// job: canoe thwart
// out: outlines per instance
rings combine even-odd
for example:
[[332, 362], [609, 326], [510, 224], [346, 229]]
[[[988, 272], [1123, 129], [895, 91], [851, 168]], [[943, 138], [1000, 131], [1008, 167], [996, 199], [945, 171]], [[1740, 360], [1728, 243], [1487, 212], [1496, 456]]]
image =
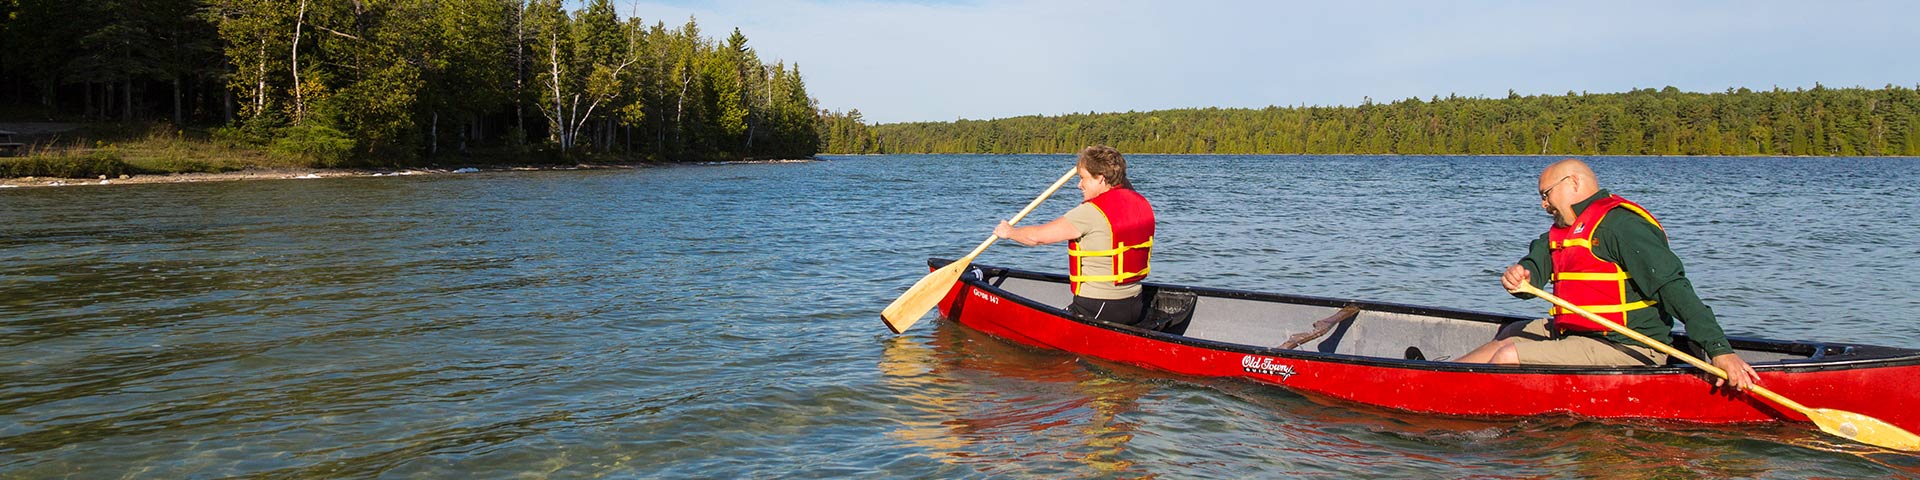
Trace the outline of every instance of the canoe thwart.
[[1327, 334], [1336, 326], [1341, 323], [1355, 318], [1360, 311], [1360, 307], [1355, 305], [1347, 305], [1331, 315], [1312, 324], [1313, 330], [1292, 335], [1289, 339], [1277, 348], [1291, 350], [1305, 343], [1319, 338]]

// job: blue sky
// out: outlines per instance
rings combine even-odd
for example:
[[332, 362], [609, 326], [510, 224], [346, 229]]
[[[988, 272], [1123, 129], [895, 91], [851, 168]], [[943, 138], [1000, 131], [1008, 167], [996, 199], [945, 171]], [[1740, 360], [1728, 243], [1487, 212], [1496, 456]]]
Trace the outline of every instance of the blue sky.
[[810, 92], [828, 109], [859, 109], [869, 122], [944, 121], [1029, 115], [1203, 107], [1261, 108], [1270, 105], [1356, 105], [1368, 96], [1378, 102], [1439, 95], [1504, 97], [1509, 89], [1524, 95], [1576, 91], [1600, 93], [1673, 86], [1690, 91], [1722, 91], [1735, 86], [1755, 89], [1903, 85], [1919, 84], [1920, 2], [1878, 1], [1604, 1], [1582, 2], [1476, 1], [1220, 2], [1078, 1], [798, 1], [730, 0], [649, 2], [619, 1], [621, 15], [678, 25], [694, 14], [708, 37], [721, 38], [738, 26], [765, 61], [799, 62]]

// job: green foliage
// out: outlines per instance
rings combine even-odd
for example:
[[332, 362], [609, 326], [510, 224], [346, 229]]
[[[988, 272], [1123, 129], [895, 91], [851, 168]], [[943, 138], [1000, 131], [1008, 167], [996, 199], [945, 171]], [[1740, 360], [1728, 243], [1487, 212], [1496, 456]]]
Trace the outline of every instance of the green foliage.
[[281, 136], [272, 142], [270, 149], [272, 153], [305, 161], [309, 166], [327, 168], [340, 167], [348, 164], [355, 149], [355, 142], [344, 133], [336, 129], [315, 123], [309, 123], [287, 128], [281, 132]]
[[822, 149], [828, 152], [847, 154], [870, 154], [878, 152], [878, 141], [873, 130], [866, 125], [862, 115], [857, 108], [846, 112], [824, 111], [820, 114], [819, 136], [822, 140]]
[[287, 119], [276, 111], [269, 111], [250, 117], [233, 126], [218, 127], [212, 130], [212, 136], [216, 142], [232, 147], [247, 146], [259, 146], [269, 144], [287, 124]]
[[86, 153], [78, 156], [49, 156], [39, 155], [21, 158], [0, 158], [0, 177], [45, 177], [68, 178], [90, 178], [104, 175], [114, 177], [136, 171], [122, 160], [118, 150], [111, 146], [92, 149]]
[[[613, 0], [385, 0], [374, 2], [315, 0], [0, 0], [0, 43], [11, 47], [0, 58], [0, 78], [21, 102], [39, 100], [48, 111], [79, 110], [83, 118], [143, 119], [170, 112], [174, 125], [222, 123], [211, 130], [215, 145], [262, 147], [329, 165], [403, 165], [457, 147], [463, 156], [470, 145], [507, 155], [553, 151], [582, 160], [696, 160], [813, 156], [816, 114], [794, 70], [763, 64], [738, 29], [720, 43], [705, 37], [692, 17], [677, 29], [620, 16]], [[348, 143], [353, 147], [342, 157], [335, 147]]]
[[1757, 92], [1741, 89], [1717, 93], [1688, 93], [1671, 87], [1612, 94], [1510, 95], [1501, 99], [1457, 97], [1412, 98], [1383, 105], [1368, 100], [1355, 107], [1269, 107], [1262, 109], [1192, 109], [1139, 112], [1019, 117], [995, 120], [864, 125], [856, 112], [822, 114], [820, 136], [828, 153], [1068, 153], [1088, 144], [1107, 144], [1127, 152], [1156, 153], [1285, 154], [1771, 155], [1920, 156], [1920, 89], [1902, 87], [1830, 89], [1817, 85], [1812, 89]]
[[227, 171], [231, 170], [206, 161], [189, 158], [182, 155], [163, 155], [143, 162], [135, 169], [150, 172], [185, 173], [209, 173]]
[[416, 95], [420, 87], [419, 71], [403, 62], [374, 68], [366, 75], [343, 87], [316, 110], [316, 118], [326, 123], [340, 126], [342, 131], [359, 143], [373, 158], [409, 156], [417, 149], [419, 140], [418, 120], [414, 110], [418, 100]]

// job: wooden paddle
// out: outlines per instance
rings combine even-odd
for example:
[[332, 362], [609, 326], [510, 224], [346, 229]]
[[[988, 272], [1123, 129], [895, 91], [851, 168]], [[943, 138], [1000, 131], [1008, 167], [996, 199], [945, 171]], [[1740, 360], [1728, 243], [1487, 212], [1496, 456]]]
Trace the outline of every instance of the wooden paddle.
[[[991, 234], [988, 239], [982, 243], [969, 254], [930, 273], [917, 282], [882, 311], [881, 316], [887, 327], [896, 334], [902, 333], [934, 307], [951, 289], [953, 285], [975, 257], [1000, 238]], [[1035, 208], [1076, 175], [1078, 170], [1077, 166], [1061, 177], [1009, 221], [1009, 225], [1017, 223]]]
[[[1857, 413], [1839, 410], [1807, 407], [1758, 385], [1752, 385], [1745, 391], [1758, 395], [1806, 416], [1823, 431], [1847, 439], [1884, 448], [1907, 451], [1920, 451], [1920, 436], [1878, 419]], [[1537, 296], [1604, 326], [1613, 331], [1629, 337], [1722, 378], [1728, 378], [1727, 372], [1664, 343], [1656, 341], [1630, 329], [1587, 311], [1529, 284], [1522, 284], [1514, 293], [1527, 293]]]

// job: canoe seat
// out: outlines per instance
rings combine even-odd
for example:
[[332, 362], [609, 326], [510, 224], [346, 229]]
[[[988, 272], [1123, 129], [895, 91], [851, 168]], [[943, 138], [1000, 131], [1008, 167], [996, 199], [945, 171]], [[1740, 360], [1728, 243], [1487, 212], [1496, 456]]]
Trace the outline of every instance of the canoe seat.
[[1155, 289], [1149, 305], [1141, 321], [1136, 326], [1144, 329], [1165, 332], [1177, 335], [1183, 335], [1193, 315], [1198, 296], [1190, 291]]

